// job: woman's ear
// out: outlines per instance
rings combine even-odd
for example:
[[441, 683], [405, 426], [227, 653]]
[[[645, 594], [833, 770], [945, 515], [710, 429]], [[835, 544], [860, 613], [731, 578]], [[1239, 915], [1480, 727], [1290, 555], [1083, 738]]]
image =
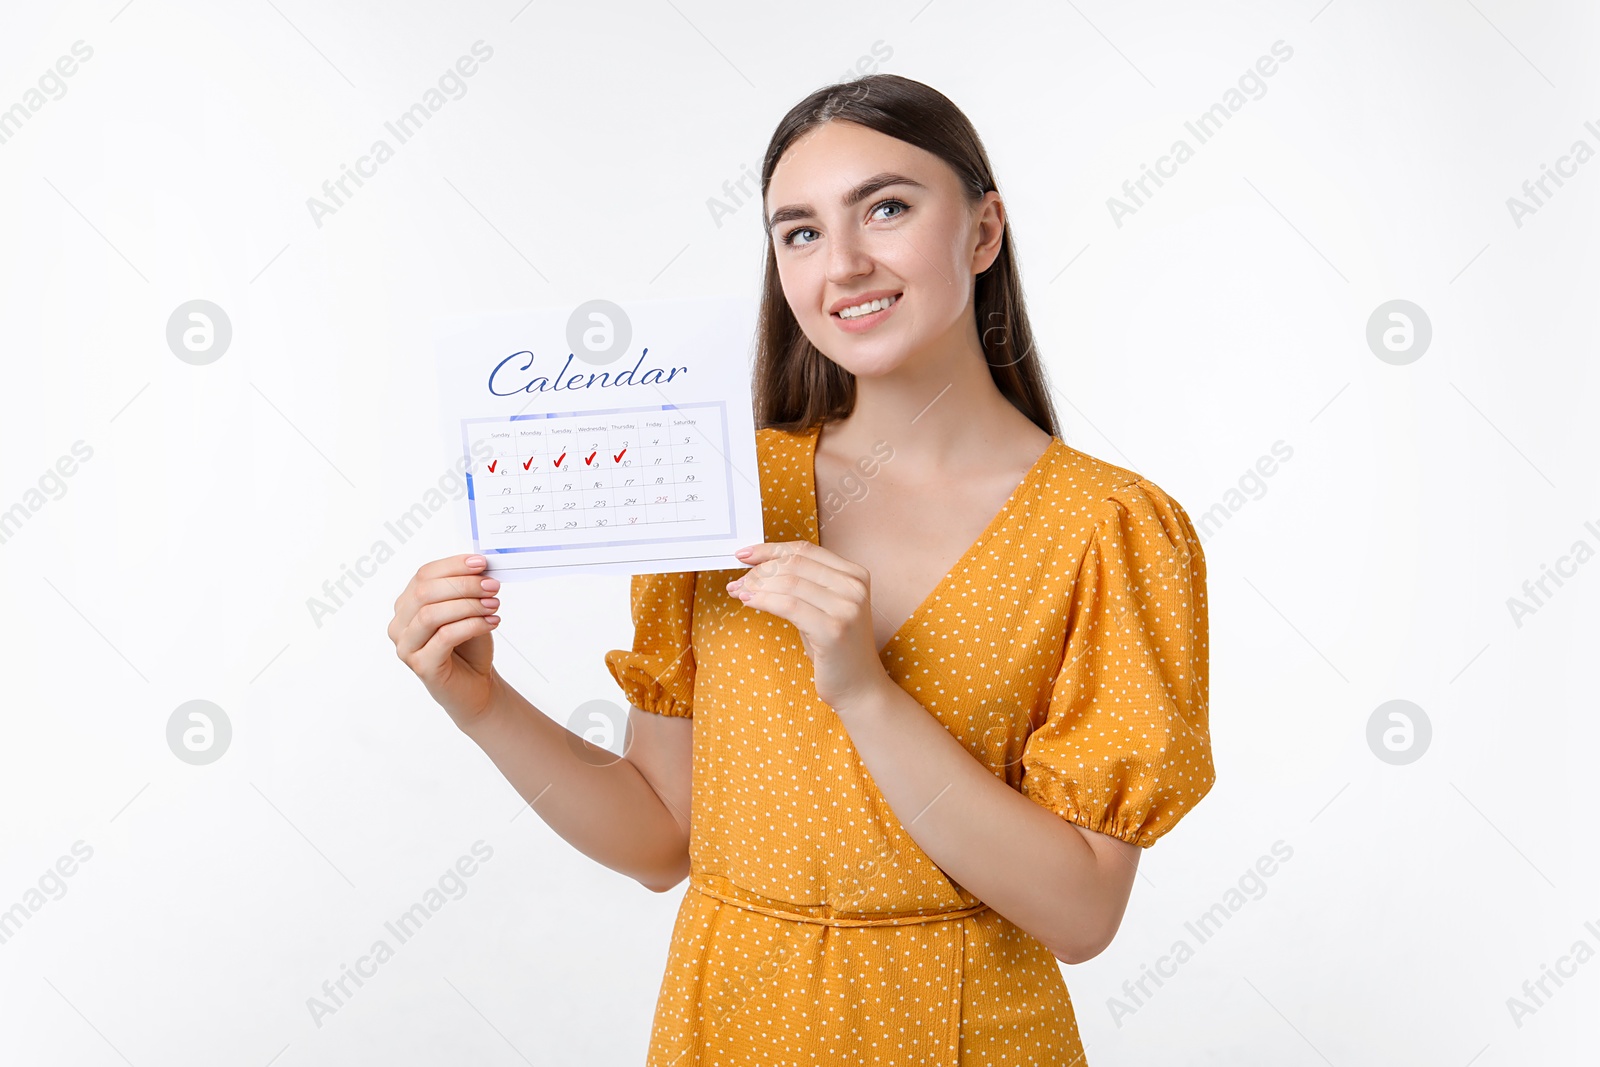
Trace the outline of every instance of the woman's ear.
[[976, 238], [971, 265], [974, 275], [983, 274], [996, 261], [1003, 241], [1005, 225], [1005, 210], [999, 192], [992, 190], [985, 193], [976, 206], [974, 215]]

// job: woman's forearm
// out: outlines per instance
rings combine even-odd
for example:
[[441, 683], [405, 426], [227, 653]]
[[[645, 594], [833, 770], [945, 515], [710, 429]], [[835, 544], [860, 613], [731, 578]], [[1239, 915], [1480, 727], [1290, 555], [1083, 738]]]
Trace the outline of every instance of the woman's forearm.
[[913, 839], [948, 877], [1043, 943], [1060, 959], [1078, 963], [1102, 951], [1120, 924], [1133, 872], [1121, 856], [1100, 856], [1076, 826], [1017, 791], [983, 765], [904, 689], [890, 681], [871, 698], [839, 713], [872, 778]]
[[[635, 765], [583, 740], [539, 710], [499, 677], [492, 712], [464, 731], [480, 747], [538, 816], [567, 842], [592, 859], [659, 892], [680, 883], [688, 867], [688, 841], [686, 831]], [[581, 758], [574, 746], [587, 747], [600, 758], [589, 760]]]

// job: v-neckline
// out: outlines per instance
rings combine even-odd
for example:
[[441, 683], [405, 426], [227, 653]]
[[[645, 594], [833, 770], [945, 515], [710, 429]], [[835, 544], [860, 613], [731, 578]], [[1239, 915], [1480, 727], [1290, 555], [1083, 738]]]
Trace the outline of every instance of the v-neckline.
[[[1052, 436], [1050, 441], [977, 537], [899, 625], [878, 652], [880, 658], [901, 640], [909, 629], [960, 571], [970, 564], [1010, 517], [1021, 500], [1037, 481], [1059, 447], [1063, 444], [1058, 437]], [[817, 497], [816, 453], [822, 427], [820, 422], [808, 431], [803, 466], [807, 481], [806, 495], [811, 501], [808, 535], [811, 542], [821, 547], [820, 528], [820, 503]]]

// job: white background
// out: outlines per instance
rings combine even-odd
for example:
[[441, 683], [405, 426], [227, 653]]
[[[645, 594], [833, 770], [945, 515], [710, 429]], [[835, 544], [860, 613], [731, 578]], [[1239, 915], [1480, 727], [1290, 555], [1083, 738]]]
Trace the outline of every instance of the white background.
[[[1506, 602], [1581, 539], [1600, 549], [1594, 315], [1600, 161], [1589, 161], [1518, 227], [1505, 202], [1600, 121], [1594, 8], [1491, 0], [1200, 4], [815, 3], [789, 10], [693, 0], [616, 5], [118, 1], [27, 5], [7, 0], [0, 28], [0, 109], [16, 104], [79, 39], [94, 53], [0, 148], [1, 509], [11, 509], [79, 439], [94, 453], [0, 548], [5, 664], [0, 908], [12, 907], [80, 839], [94, 853], [0, 950], [0, 1062], [23, 1064], [641, 1063], [680, 889], [660, 896], [589, 861], [548, 831], [394, 656], [384, 625], [416, 565], [461, 550], [438, 517], [319, 627], [306, 606], [441, 474], [427, 324], [435, 313], [755, 290], [763, 249], [756, 205], [715, 224], [706, 203], [759, 158], [790, 105], [866, 58], [946, 92], [980, 130], [1000, 178], [1068, 444], [1146, 474], [1200, 520], [1280, 439], [1294, 454], [1209, 536], [1215, 792], [1149, 853], [1116, 943], [1068, 975], [1091, 1064], [1573, 1064], [1593, 1062], [1600, 959], [1586, 963], [1518, 1026], [1506, 1003], [1581, 940], [1600, 950], [1600, 867], [1593, 850], [1597, 562], [1587, 562], [1518, 627]], [[498, 637], [502, 672], [561, 721], [587, 699], [620, 699], [601, 657], [631, 640], [625, 576], [510, 588]], [[495, 851], [454, 899], [319, 1029], [305, 1005], [480, 838]], [[305, 205], [480, 39], [495, 51], [454, 99], [319, 228]], [[1106, 204], [1281, 39], [1294, 55], [1137, 213], [1115, 224]], [[1160, 989], [1119, 1024], [1108, 1005], [1281, 839], [1294, 854]], [[1432, 346], [1404, 367], [1379, 361], [1364, 340], [1368, 316], [1390, 299], [1413, 300], [1432, 320]], [[167, 749], [167, 718], [191, 698], [222, 706], [235, 732], [222, 760], [196, 768]], [[167, 348], [167, 317], [193, 298], [224, 307], [234, 336], [222, 359], [193, 367]], [[1390, 766], [1367, 747], [1367, 718], [1387, 699], [1415, 701], [1434, 727], [1422, 759]]]

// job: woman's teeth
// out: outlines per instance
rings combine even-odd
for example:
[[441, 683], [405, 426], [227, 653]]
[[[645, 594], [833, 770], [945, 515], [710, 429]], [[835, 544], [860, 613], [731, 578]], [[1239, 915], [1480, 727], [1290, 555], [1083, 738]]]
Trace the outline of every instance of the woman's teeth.
[[858, 317], [884, 309], [890, 306], [899, 298], [899, 293], [894, 296], [879, 299], [844, 309], [839, 313], [839, 317], [846, 319]]

